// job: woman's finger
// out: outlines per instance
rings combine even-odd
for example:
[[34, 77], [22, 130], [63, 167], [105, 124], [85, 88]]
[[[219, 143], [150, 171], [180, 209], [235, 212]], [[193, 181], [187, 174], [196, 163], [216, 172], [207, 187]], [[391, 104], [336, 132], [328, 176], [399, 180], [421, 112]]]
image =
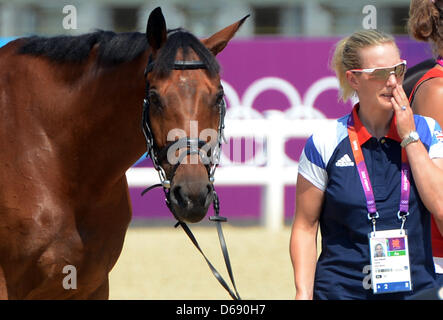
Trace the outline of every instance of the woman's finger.
[[395, 94], [394, 97], [391, 98], [391, 101], [394, 111], [397, 112], [401, 109], [400, 108], [399, 104], [398, 104], [396, 99], [395, 98]]
[[397, 88], [396, 87], [397, 100], [400, 106], [404, 106], [409, 107], [409, 102], [406, 98], [404, 94], [402, 94], [401, 89]]
[[396, 102], [404, 112], [409, 107], [409, 103], [407, 99], [403, 98], [405, 97], [405, 95], [403, 96], [401, 92], [401, 89], [397, 86], [393, 91], [393, 95]]
[[397, 84], [397, 88], [399, 89], [400, 96], [401, 94], [402, 99], [408, 101], [408, 105], [409, 104], [409, 100], [406, 94], [402, 85], [400, 83], [398, 86]]

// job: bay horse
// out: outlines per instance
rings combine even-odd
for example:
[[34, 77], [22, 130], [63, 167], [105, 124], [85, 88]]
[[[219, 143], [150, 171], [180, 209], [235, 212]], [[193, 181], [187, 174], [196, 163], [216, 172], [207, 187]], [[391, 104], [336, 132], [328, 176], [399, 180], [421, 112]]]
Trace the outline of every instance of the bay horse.
[[[215, 57], [227, 44], [242, 24], [246, 17], [201, 41], [190, 33], [180, 29], [169, 35], [161, 8], [156, 8], [149, 16], [146, 33], [118, 33], [99, 31], [77, 36], [37, 37], [20, 38], [0, 48], [0, 299], [109, 299], [109, 273], [120, 255], [131, 216], [131, 208], [125, 171], [146, 151], [146, 143], [141, 128], [143, 99], [148, 94], [150, 127], [155, 147], [161, 149], [168, 145], [168, 131], [178, 128], [189, 134], [191, 120], [198, 121], [199, 129], [209, 128], [217, 131], [220, 120], [220, 102], [223, 92], [220, 84], [219, 67]], [[210, 183], [205, 165], [200, 159], [197, 164], [170, 165], [164, 158], [160, 164], [171, 184], [171, 207], [175, 210], [174, 214], [179, 221], [196, 222], [204, 217], [211, 201]], [[66, 265], [76, 269], [76, 288], [66, 289], [63, 285]], [[174, 61], [189, 61], [201, 62], [205, 67], [192, 70], [174, 68]], [[143, 73], [150, 62], [155, 62], [151, 72]]]

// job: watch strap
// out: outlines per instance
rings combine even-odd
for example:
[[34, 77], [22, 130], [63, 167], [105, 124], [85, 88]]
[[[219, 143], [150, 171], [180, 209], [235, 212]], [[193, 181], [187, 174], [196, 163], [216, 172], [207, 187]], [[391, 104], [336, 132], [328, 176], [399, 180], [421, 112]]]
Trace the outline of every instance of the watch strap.
[[419, 137], [417, 132], [416, 131], [412, 131], [407, 137], [403, 139], [400, 145], [404, 148], [411, 143], [419, 141]]

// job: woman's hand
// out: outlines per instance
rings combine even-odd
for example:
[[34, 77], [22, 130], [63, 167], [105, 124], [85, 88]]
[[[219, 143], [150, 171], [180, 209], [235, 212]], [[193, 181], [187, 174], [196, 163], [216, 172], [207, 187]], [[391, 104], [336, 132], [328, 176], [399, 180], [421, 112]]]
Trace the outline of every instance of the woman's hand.
[[[431, 160], [429, 156], [428, 151], [421, 142], [410, 144], [405, 148], [413, 177], [421, 199], [426, 207], [434, 216], [436, 221], [439, 226], [443, 226], [443, 189], [435, 186], [443, 186], [443, 158], [435, 158]], [[393, 90], [393, 97], [391, 100], [396, 117], [398, 134], [402, 140], [412, 131], [415, 131], [415, 124], [412, 111], [405, 93], [401, 85], [397, 85]], [[431, 128], [431, 133], [435, 128]]]
[[408, 136], [410, 132], [415, 131], [415, 124], [412, 110], [409, 104], [409, 102], [403, 88], [400, 84], [396, 84], [398, 85], [393, 89], [393, 98], [391, 98], [391, 102], [395, 113], [397, 124], [397, 131], [399, 136], [402, 140]]

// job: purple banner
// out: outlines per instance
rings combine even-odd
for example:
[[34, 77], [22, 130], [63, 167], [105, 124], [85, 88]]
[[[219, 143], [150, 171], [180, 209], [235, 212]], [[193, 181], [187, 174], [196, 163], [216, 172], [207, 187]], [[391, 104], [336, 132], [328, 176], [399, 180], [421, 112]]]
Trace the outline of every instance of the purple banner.
[[[327, 82], [335, 76], [329, 65], [338, 38], [316, 39], [269, 39], [232, 40], [221, 54], [217, 57], [222, 67], [221, 77], [224, 82], [228, 111], [232, 110], [235, 99], [241, 104], [247, 104], [248, 97], [258, 82], [271, 78], [276, 83], [280, 83], [279, 87], [261, 91], [253, 100], [252, 107], [262, 117], [288, 115], [289, 110], [299, 118], [337, 118], [351, 111], [352, 103], [339, 103], [337, 88], [328, 88]], [[263, 188], [261, 186], [235, 187], [217, 186], [217, 180], [215, 184], [221, 203], [221, 214], [230, 218], [259, 218], [261, 213]], [[134, 218], [172, 217], [164, 203], [164, 196], [161, 190], [153, 191], [141, 198], [141, 188], [131, 188], [130, 193], [133, 206]], [[424, 43], [418, 43], [405, 37], [396, 39], [402, 53], [401, 57], [407, 61], [410, 67], [432, 56], [430, 47]], [[289, 139], [286, 143], [286, 155], [297, 162], [306, 139]], [[285, 191], [285, 218], [292, 217], [295, 207], [295, 186], [286, 186]], [[137, 163], [137, 167], [151, 166], [149, 159]], [[301, 108], [311, 101], [313, 108]], [[326, 87], [313, 95], [316, 88], [322, 86]], [[229, 87], [235, 91], [228, 96]], [[225, 124], [229, 128], [229, 117]]]
[[[335, 77], [329, 65], [338, 38], [303, 38], [299, 39], [289, 38], [263, 38], [265, 39], [232, 40], [218, 58], [222, 68], [221, 76], [225, 88], [228, 111], [232, 115], [236, 103], [245, 106], [249, 103], [258, 116], [264, 118], [279, 116], [301, 118], [337, 118], [351, 111], [352, 103], [338, 103], [338, 92], [336, 88], [330, 88], [330, 79]], [[257, 219], [261, 216], [263, 186], [217, 186], [217, 180], [215, 186], [221, 202], [221, 214], [230, 218], [250, 218]], [[142, 198], [140, 194], [143, 188], [131, 188], [130, 193], [134, 218], [172, 218], [171, 214], [164, 203], [164, 195], [162, 189], [154, 189]], [[407, 61], [410, 67], [432, 56], [432, 51], [428, 44], [416, 42], [405, 37], [400, 37], [396, 39], [401, 52], [401, 57]], [[285, 144], [285, 152], [291, 160], [298, 161], [306, 139], [288, 139]], [[286, 218], [292, 217], [295, 207], [295, 186], [285, 186], [284, 197], [284, 209]], [[151, 160], [141, 160], [134, 167], [152, 167]], [[260, 85], [262, 89], [252, 101], [248, 100], [254, 90]], [[271, 79], [274, 84], [266, 89], [262, 82]], [[0, 46], [13, 39], [0, 39]], [[229, 128], [229, 116], [225, 124]], [[225, 150], [231, 146], [224, 145]], [[209, 212], [212, 216], [212, 207]]]

